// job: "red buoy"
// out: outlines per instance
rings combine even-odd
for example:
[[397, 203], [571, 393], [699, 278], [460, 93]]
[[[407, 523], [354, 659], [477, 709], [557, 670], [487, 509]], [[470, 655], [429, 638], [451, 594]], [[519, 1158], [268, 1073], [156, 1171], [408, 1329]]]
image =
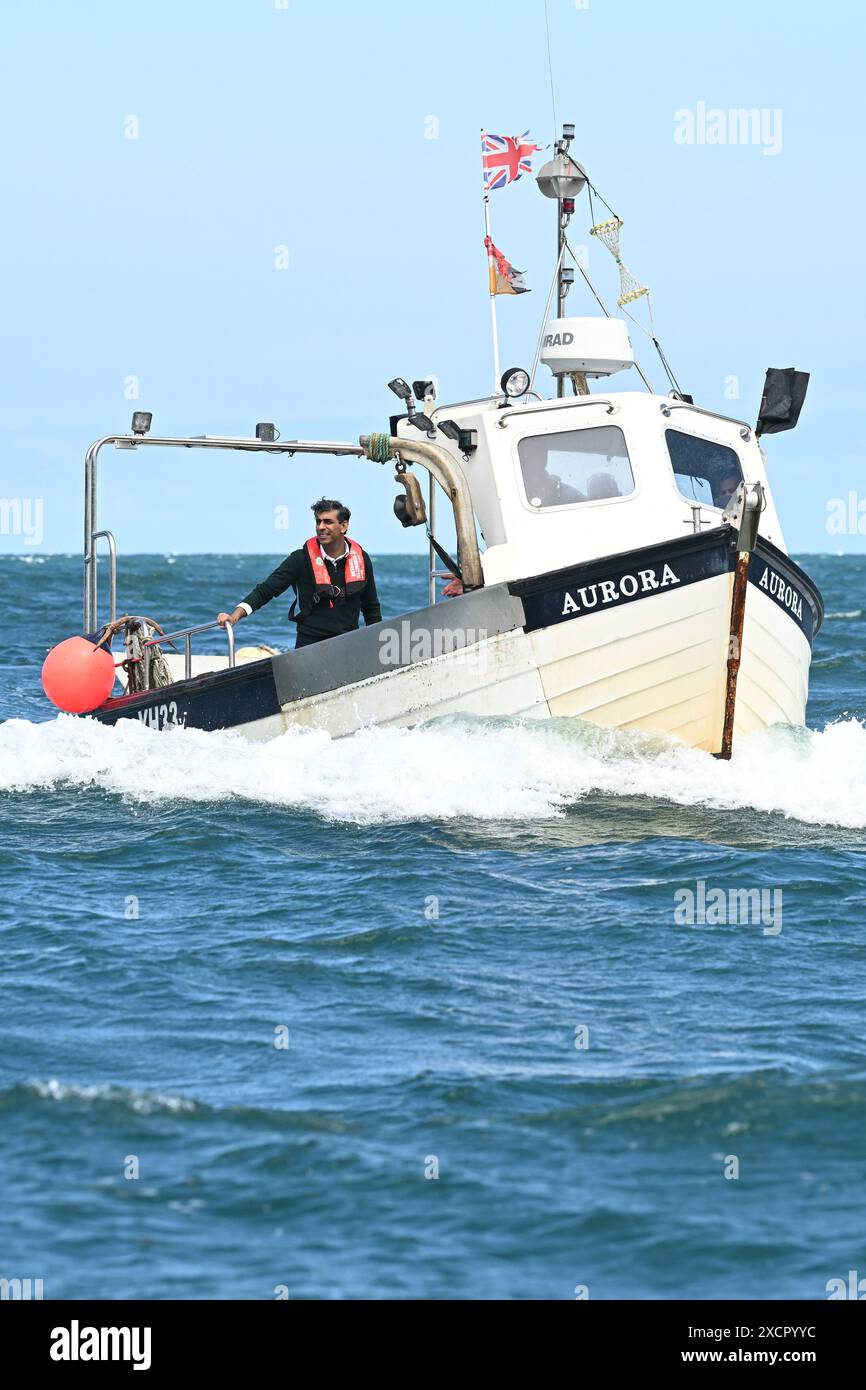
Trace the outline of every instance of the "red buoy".
[[73, 636], [55, 646], [48, 654], [42, 667], [42, 684], [47, 697], [62, 711], [72, 713], [84, 713], [94, 710], [108, 698], [114, 685], [115, 669], [112, 654], [104, 647], [97, 647], [82, 636]]

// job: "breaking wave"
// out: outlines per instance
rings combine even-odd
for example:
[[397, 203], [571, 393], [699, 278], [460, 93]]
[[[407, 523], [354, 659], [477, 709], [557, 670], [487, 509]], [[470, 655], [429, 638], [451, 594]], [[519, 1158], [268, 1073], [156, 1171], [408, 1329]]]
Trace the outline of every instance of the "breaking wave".
[[337, 742], [321, 731], [293, 730], [272, 741], [252, 744], [236, 733], [176, 729], [157, 733], [129, 720], [111, 728], [67, 715], [42, 724], [13, 719], [0, 726], [0, 794], [53, 790], [102, 791], [136, 803], [253, 801], [356, 824], [460, 819], [527, 821], [563, 816], [593, 793], [723, 810], [754, 809], [810, 824], [855, 829], [866, 827], [866, 727], [856, 718], [832, 722], [821, 731], [779, 726], [740, 741], [730, 764], [658, 736], [602, 729], [573, 720], [528, 721], [450, 717], [413, 729], [366, 729]]
[[86, 1086], [63, 1083], [54, 1078], [43, 1081], [36, 1080], [15, 1085], [0, 1093], [0, 1109], [18, 1104], [22, 1098], [67, 1104], [88, 1106], [107, 1105], [143, 1115], [163, 1113], [180, 1114], [193, 1113], [198, 1107], [197, 1102], [187, 1097], [139, 1091], [118, 1085], [102, 1084]]

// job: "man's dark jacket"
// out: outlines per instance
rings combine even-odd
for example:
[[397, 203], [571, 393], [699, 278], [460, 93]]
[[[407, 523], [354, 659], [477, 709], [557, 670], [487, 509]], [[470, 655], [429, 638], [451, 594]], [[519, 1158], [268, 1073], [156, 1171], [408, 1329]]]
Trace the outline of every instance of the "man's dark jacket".
[[[379, 622], [382, 615], [370, 556], [363, 550], [366, 578], [365, 586], [351, 595], [333, 600], [333, 607], [327, 598], [318, 598], [306, 549], [301, 548], [293, 552], [262, 582], [243, 599], [255, 611], [290, 588], [294, 588], [298, 596], [294, 614], [301, 615], [298, 624], [298, 638], [307, 641], [332, 637], [358, 628], [361, 612], [367, 625]], [[335, 562], [325, 555], [331, 580], [341, 591], [345, 591], [345, 566], [347, 556]]]

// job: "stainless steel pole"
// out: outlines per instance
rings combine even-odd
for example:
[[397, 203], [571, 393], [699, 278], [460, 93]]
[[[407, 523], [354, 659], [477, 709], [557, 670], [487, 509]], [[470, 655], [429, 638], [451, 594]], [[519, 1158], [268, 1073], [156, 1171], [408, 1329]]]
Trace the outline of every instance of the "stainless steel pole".
[[[565, 241], [565, 233], [563, 223], [563, 204], [562, 199], [557, 199], [557, 318], [563, 318], [565, 307], [565, 297], [563, 291], [563, 269], [562, 265]], [[564, 377], [560, 372], [556, 378], [557, 388], [557, 398], [563, 398], [565, 393]]]
[[[436, 589], [435, 569], [437, 558], [431, 542], [428, 546], [428, 600], [430, 605], [435, 605], [437, 596]], [[428, 522], [430, 532], [435, 535], [435, 490], [436, 484], [434, 478], [431, 473], [428, 477], [429, 485]]]
[[83, 567], [83, 633], [91, 630], [89, 623], [89, 603], [90, 599], [89, 580], [89, 560], [91, 545], [91, 535], [92, 527], [90, 515], [90, 474], [91, 462], [89, 452], [85, 464], [84, 505]]

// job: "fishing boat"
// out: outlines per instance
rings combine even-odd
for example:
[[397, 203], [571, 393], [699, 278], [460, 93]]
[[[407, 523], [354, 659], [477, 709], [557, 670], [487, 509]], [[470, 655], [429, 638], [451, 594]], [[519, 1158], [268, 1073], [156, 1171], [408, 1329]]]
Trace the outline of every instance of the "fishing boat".
[[[637, 363], [625, 315], [646, 290], [628, 273], [619, 255], [618, 217], [591, 229], [613, 253], [621, 276], [620, 315], [609, 313], [569, 243], [569, 223], [589, 176], [572, 155], [573, 128], [567, 125], [537, 183], [556, 204], [558, 257], [532, 367], [494, 373], [494, 388], [475, 400], [440, 404], [434, 381], [394, 379], [388, 384], [404, 405], [385, 431], [361, 434], [357, 443], [279, 438], [273, 424], [261, 423], [252, 437], [164, 437], [151, 433], [152, 415], [137, 410], [129, 433], [108, 435], [91, 444], [85, 459], [83, 635], [94, 645], [118, 634], [127, 648], [120, 675], [125, 687], [85, 713], [104, 725], [134, 719], [151, 728], [233, 729], [252, 739], [270, 739], [293, 727], [325, 730], [337, 738], [368, 726], [409, 726], [446, 714], [544, 719], [568, 717], [611, 728], [659, 733], [727, 759], [737, 740], [778, 723], [801, 725], [805, 718], [812, 644], [824, 616], [818, 588], [787, 552], [760, 439], [796, 425], [809, 377], [793, 369], [769, 369], [755, 425], [696, 405], [679, 387], [657, 395]], [[431, 540], [428, 605], [297, 650], [237, 646], [231, 623], [215, 634], [226, 648], [216, 653], [193, 650], [212, 623], [165, 634], [154, 620], [117, 612], [117, 549], [114, 534], [98, 525], [98, 466], [105, 451], [149, 448], [230, 450], [271, 455], [356, 456], [395, 470], [397, 523], [426, 527]], [[571, 318], [565, 305], [578, 267], [601, 312]], [[436, 539], [437, 507], [450, 507], [457, 550], [453, 560]], [[101, 612], [97, 552], [100, 540], [109, 548], [109, 613]], [[457, 577], [458, 596], [437, 599], [437, 577]], [[611, 390], [615, 377], [635, 371], [642, 388]], [[551, 372], [551, 395], [545, 399], [535, 384], [540, 367]], [[495, 331], [494, 252], [488, 233]]]

